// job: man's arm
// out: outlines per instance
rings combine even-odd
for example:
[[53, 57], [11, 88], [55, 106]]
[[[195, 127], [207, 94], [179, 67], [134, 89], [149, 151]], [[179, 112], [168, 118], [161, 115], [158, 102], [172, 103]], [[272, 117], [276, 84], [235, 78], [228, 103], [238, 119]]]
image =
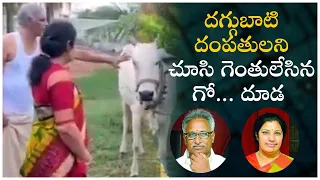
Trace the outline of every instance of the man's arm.
[[106, 54], [94, 53], [89, 50], [84, 50], [77, 48], [76, 48], [72, 50], [72, 57], [77, 60], [89, 62], [98, 63], [106, 63], [116, 66], [121, 62], [129, 60], [129, 56], [119, 56], [115, 57], [104, 55]]
[[[9, 51], [11, 46], [11, 42], [9, 41], [11, 41], [10, 36], [9, 34], [5, 34], [3, 37], [3, 74], [4, 72], [5, 66], [6, 64], [9, 60]], [[3, 118], [2, 116], [3, 122], [3, 128], [7, 126], [9, 121], [5, 114], [3, 112]]]
[[11, 46], [10, 43], [10, 36], [11, 35], [7, 34], [3, 36], [3, 69], [4, 71], [5, 64], [9, 61], [8, 56], [9, 58], [9, 50]]

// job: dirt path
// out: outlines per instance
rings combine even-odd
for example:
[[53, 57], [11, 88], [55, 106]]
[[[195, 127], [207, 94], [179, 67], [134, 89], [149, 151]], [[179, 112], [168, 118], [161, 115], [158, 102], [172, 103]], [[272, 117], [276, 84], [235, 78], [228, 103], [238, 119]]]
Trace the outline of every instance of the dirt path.
[[91, 63], [80, 61], [72, 61], [68, 66], [71, 73], [74, 78], [78, 78], [81, 77], [86, 76], [97, 70], [105, 68], [111, 68], [109, 65], [105, 64], [95, 63]]

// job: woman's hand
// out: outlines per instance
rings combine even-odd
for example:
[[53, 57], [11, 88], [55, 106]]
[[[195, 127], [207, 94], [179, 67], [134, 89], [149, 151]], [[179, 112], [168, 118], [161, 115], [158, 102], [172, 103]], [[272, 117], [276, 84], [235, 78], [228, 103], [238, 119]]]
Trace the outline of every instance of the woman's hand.
[[83, 163], [89, 164], [92, 160], [92, 157], [89, 151], [87, 149], [85, 154], [83, 154], [83, 157], [77, 157], [77, 161]]
[[120, 56], [119, 56], [116, 58], [115, 59], [112, 63], [111, 65], [115, 68], [117, 69], [120, 67], [118, 65], [122, 62], [124, 62], [130, 60], [130, 56], [126, 55], [122, 55]]

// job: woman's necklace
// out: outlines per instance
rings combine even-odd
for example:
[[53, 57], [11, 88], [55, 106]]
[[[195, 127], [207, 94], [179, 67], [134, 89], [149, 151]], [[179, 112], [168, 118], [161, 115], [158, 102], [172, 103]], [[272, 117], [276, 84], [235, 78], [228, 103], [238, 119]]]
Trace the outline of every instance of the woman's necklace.
[[274, 158], [272, 158], [272, 160], [266, 163], [263, 162], [263, 159], [259, 150], [257, 153], [257, 159], [260, 166], [261, 167], [262, 167], [267, 164], [269, 163], [273, 163], [274, 161], [275, 160], [279, 157], [280, 153]]
[[257, 153], [257, 159], [260, 166], [261, 168], [262, 166], [262, 164], [260, 152], [259, 150]]

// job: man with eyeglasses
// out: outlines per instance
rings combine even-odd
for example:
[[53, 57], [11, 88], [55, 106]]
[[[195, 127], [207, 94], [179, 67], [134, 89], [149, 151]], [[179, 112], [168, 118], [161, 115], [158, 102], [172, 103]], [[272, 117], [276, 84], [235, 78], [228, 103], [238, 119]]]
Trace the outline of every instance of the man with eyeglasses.
[[[26, 3], [20, 8], [17, 15], [17, 20], [19, 27], [19, 31], [10, 33], [3, 35], [3, 165], [3, 177], [19, 177], [20, 175], [19, 170], [22, 163], [22, 158], [25, 156], [26, 144], [30, 135], [34, 116], [33, 100], [31, 90], [27, 76], [32, 59], [41, 53], [39, 42], [41, 36], [47, 24], [47, 21], [45, 9], [40, 5], [36, 3]], [[106, 55], [93, 53], [89, 51], [77, 49], [74, 49], [72, 53], [74, 59], [91, 62], [112, 64], [116, 68], [117, 64], [123, 61], [129, 60], [128, 56], [111, 57]]]
[[188, 113], [182, 122], [182, 126], [184, 135], [184, 142], [187, 147], [187, 149], [183, 155], [176, 161], [183, 167], [188, 170], [192, 172], [200, 173], [204, 173], [212, 171], [220, 166], [225, 160], [225, 158], [219, 155], [215, 154], [212, 148], [212, 145], [214, 141], [215, 135], [214, 131], [215, 125], [214, 120], [212, 116], [208, 111], [201, 109], [195, 109]]

